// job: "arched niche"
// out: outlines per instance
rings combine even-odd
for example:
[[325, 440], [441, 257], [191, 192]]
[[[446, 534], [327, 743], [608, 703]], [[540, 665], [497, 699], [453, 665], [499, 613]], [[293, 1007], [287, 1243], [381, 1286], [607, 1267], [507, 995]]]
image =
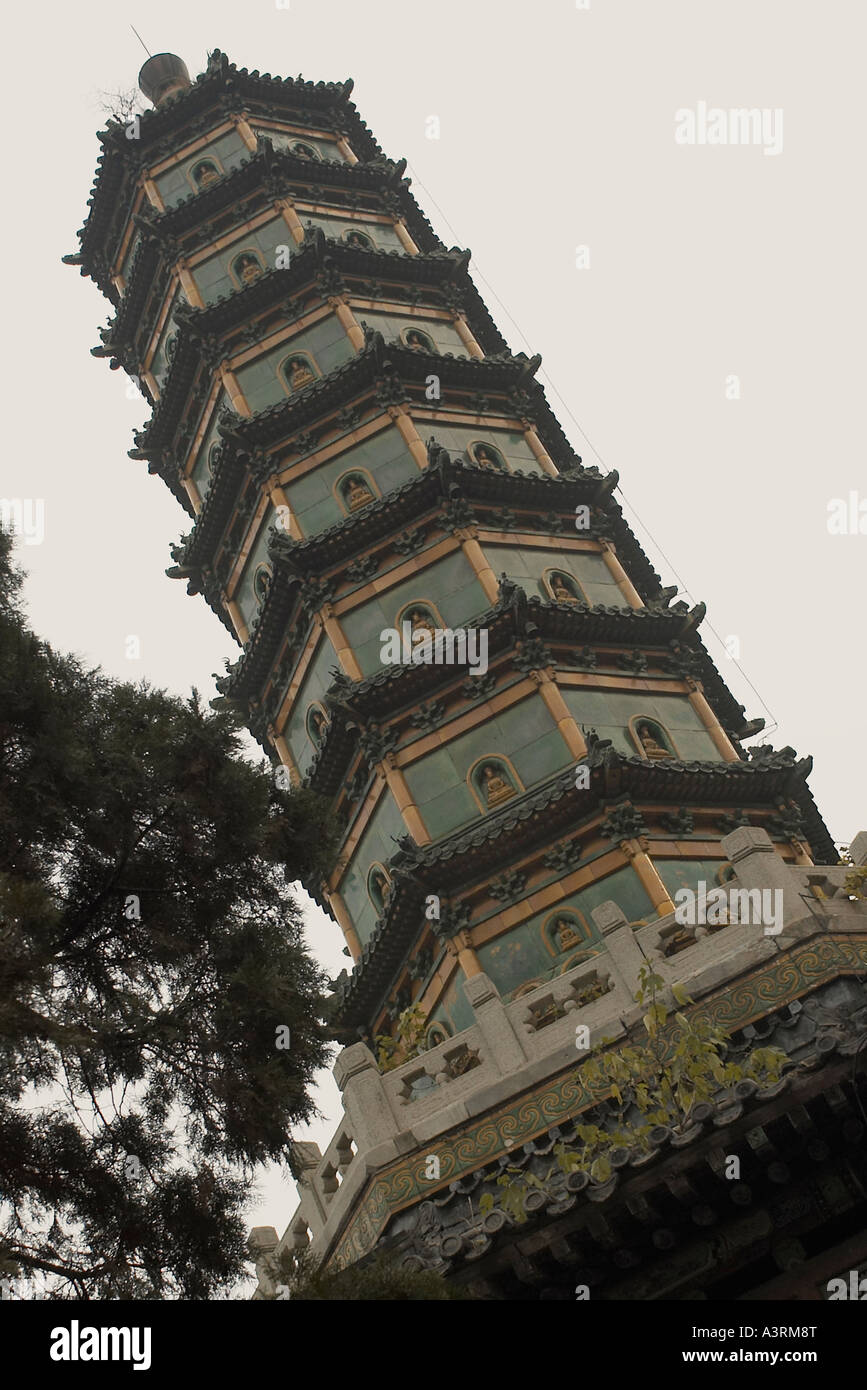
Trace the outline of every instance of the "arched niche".
[[270, 565], [265, 562], [258, 564], [254, 572], [252, 584], [255, 601], [259, 607], [263, 605], [268, 595], [272, 580], [272, 571]]
[[350, 514], [369, 504], [380, 495], [370, 475], [366, 470], [356, 468], [340, 476], [334, 485], [333, 491], [344, 511]]
[[290, 147], [291, 153], [300, 158], [315, 160], [319, 160], [320, 156], [317, 150], [313, 146], [302, 141], [294, 141]]
[[214, 442], [209, 446], [205, 460], [205, 470], [209, 478], [213, 478], [217, 466], [222, 456], [222, 445], [218, 442]]
[[403, 328], [400, 332], [400, 340], [404, 346], [416, 351], [431, 353], [436, 353], [435, 343], [428, 333], [414, 325], [410, 325]]
[[305, 719], [305, 726], [307, 734], [316, 749], [321, 746], [330, 721], [324, 708], [318, 701], [313, 701], [307, 709]]
[[404, 605], [397, 614], [395, 626], [399, 632], [404, 621], [410, 621], [412, 633], [423, 630], [428, 632], [433, 640], [437, 630], [445, 630], [445, 625], [435, 605], [430, 600], [416, 600]]
[[385, 867], [376, 860], [369, 868], [366, 884], [368, 895], [378, 915], [384, 913], [391, 887], [391, 879]]
[[559, 957], [579, 951], [586, 950], [590, 942], [592, 933], [584, 915], [573, 907], [555, 909], [542, 923], [542, 936], [546, 949], [552, 956]]
[[449, 1040], [452, 1035], [445, 1024], [437, 1022], [431, 1025], [427, 1032], [425, 1040], [425, 1051], [433, 1048]]
[[546, 596], [557, 602], [578, 603], [586, 603], [586, 597], [577, 580], [570, 574], [560, 569], [553, 568], [545, 571], [542, 580], [543, 585]]
[[467, 781], [473, 796], [483, 814], [499, 808], [503, 804], [523, 792], [524, 787], [509, 759], [500, 754], [480, 757], [473, 765], [467, 775]]
[[199, 191], [220, 178], [223, 172], [215, 159], [209, 157], [198, 161], [191, 166], [187, 176], [194, 190]]
[[309, 385], [321, 375], [310, 353], [295, 352], [284, 359], [279, 368], [279, 375], [288, 393], [293, 394]]
[[536, 989], [545, 981], [540, 977], [527, 981], [512, 992], [511, 999], [515, 1000], [524, 996], [532, 992]]
[[659, 720], [638, 714], [631, 717], [628, 724], [629, 733], [640, 755], [647, 761], [660, 761], [679, 757], [674, 741], [669, 733]]
[[481, 467], [494, 471], [509, 472], [510, 470], [500, 449], [488, 441], [478, 440], [470, 443], [467, 448], [467, 454], [470, 461]]
[[230, 274], [241, 289], [261, 278], [264, 272], [264, 267], [260, 253], [255, 248], [244, 248], [241, 252], [235, 255], [230, 262]]
[[360, 231], [356, 229], [350, 229], [344, 233], [343, 239], [346, 244], [356, 249], [369, 250], [376, 250], [376, 244], [369, 233]]

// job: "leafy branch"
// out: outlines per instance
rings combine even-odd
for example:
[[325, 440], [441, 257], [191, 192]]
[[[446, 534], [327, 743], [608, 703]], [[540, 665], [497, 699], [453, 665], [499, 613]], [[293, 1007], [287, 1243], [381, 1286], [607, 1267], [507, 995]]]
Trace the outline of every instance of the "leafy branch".
[[[660, 997], [666, 982], [645, 966], [641, 967], [636, 1002], [644, 1008], [643, 1021], [647, 1041], [611, 1048], [612, 1039], [603, 1039], [577, 1073], [577, 1081], [591, 1100], [590, 1109], [604, 1101], [615, 1101], [619, 1112], [610, 1128], [586, 1122], [575, 1125], [581, 1148], [569, 1149], [561, 1142], [554, 1147], [555, 1162], [542, 1179], [512, 1165], [488, 1181], [496, 1190], [483, 1193], [479, 1207], [484, 1214], [498, 1205], [518, 1223], [526, 1220], [525, 1199], [533, 1188], [551, 1192], [551, 1181], [557, 1173], [586, 1172], [592, 1181], [605, 1184], [613, 1175], [612, 1156], [617, 1149], [638, 1147], [643, 1153], [652, 1150], [651, 1134], [660, 1125], [682, 1131], [689, 1127], [696, 1106], [743, 1080], [753, 1080], [763, 1087], [779, 1080], [788, 1055], [779, 1048], [755, 1048], [742, 1063], [726, 1060], [729, 1035], [697, 1012], [689, 1016], [677, 1009], [673, 1014]], [[678, 984], [671, 987], [676, 1004], [683, 1008], [694, 1002]]]

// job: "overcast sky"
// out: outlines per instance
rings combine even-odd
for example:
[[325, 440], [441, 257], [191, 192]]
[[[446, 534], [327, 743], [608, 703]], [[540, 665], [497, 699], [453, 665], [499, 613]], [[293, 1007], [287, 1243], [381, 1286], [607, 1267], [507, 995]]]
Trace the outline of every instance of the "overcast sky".
[[[212, 698], [214, 676], [238, 651], [207, 606], [164, 575], [171, 543], [189, 524], [163, 483], [125, 455], [146, 415], [142, 398], [89, 352], [111, 310], [93, 285], [59, 259], [76, 248], [98, 155], [99, 91], [132, 87], [146, 55], [129, 27], [133, 23], [152, 52], [174, 51], [196, 76], [216, 46], [241, 66], [315, 80], [355, 79], [354, 101], [388, 155], [407, 158], [415, 195], [446, 244], [472, 248], [475, 279], [512, 350], [543, 354], [540, 378], [570, 440], [586, 462], [620, 471], [625, 512], [666, 583], [680, 582], [684, 598], [709, 604], [704, 640], [748, 714], [777, 722], [769, 741], [814, 755], [813, 793], [835, 839], [845, 842], [867, 824], [864, 806], [865, 534], [830, 535], [828, 505], [835, 498], [867, 505], [861, 401], [865, 392], [864, 11], [844, 0], [588, 0], [365, 0], [150, 1], [148, 5], [81, 0], [77, 6], [19, 7], [6, 52], [6, 242], [3, 497], [45, 499], [44, 540], [19, 546], [32, 624], [41, 635], [121, 678], [145, 678], [182, 696], [194, 685]], [[723, 111], [750, 107], [767, 114], [757, 144], [703, 143], [701, 104]], [[284, 1229], [295, 1206], [294, 1187], [274, 1172], [266, 1177], [250, 1222]], [[345, 966], [340, 932], [311, 905], [307, 915], [310, 944], [333, 974]], [[302, 1134], [326, 1147], [340, 1103], [328, 1076], [318, 1093], [325, 1120]], [[130, 635], [140, 638], [140, 660], [125, 656]], [[693, 112], [695, 144], [677, 143], [689, 124]]]

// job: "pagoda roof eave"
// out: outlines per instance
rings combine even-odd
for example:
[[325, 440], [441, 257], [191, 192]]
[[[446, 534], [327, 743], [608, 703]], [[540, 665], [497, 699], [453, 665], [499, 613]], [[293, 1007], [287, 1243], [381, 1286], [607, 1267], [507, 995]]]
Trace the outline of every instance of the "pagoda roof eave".
[[[414, 286], [425, 285], [435, 290], [446, 283], [458, 286], [466, 297], [468, 319], [475, 326], [482, 345], [497, 355], [508, 351], [508, 344], [499, 332], [468, 271], [465, 256], [456, 250], [432, 250], [412, 257], [398, 251], [364, 250], [339, 241], [313, 237], [298, 249], [287, 268], [269, 267], [257, 281], [220, 298], [206, 308], [183, 306], [183, 324], [179, 333], [178, 354], [183, 349], [185, 337], [223, 336], [250, 319], [250, 315], [275, 306], [321, 276], [327, 267], [328, 278], [347, 276], [346, 291], [350, 296], [357, 292], [350, 281], [353, 276], [371, 275]], [[145, 303], [151, 295], [162, 255], [156, 237], [146, 237], [136, 254], [126, 292], [106, 333], [119, 355], [141, 336], [140, 320]], [[163, 267], [168, 284], [168, 262]], [[188, 325], [191, 333], [186, 335], [183, 325]], [[323, 298], [331, 291], [323, 289]]]
[[602, 812], [612, 810], [617, 801], [666, 803], [676, 807], [690, 804], [767, 807], [781, 797], [791, 797], [803, 811], [806, 836], [821, 863], [836, 862], [836, 852], [805, 782], [811, 763], [780, 751], [756, 763], [654, 762], [622, 755], [609, 747], [595, 747], [585, 760], [590, 768], [590, 787], [577, 792], [572, 772], [554, 775], [545, 785], [512, 800], [506, 808], [469, 829], [460, 830], [433, 845], [419, 847], [407, 837], [390, 863], [393, 885], [387, 906], [351, 975], [343, 978], [336, 1020], [346, 1026], [366, 1024], [370, 1011], [379, 1006], [396, 970], [417, 937], [425, 895], [438, 892], [446, 898], [486, 880], [514, 862], [516, 853], [526, 853], [575, 834]]
[[300, 79], [279, 78], [235, 66], [218, 50], [214, 50], [205, 73], [199, 75], [188, 89], [164, 100], [158, 108], [146, 110], [139, 116], [139, 138], [134, 143], [125, 139], [125, 126], [112, 121], [99, 137], [103, 147], [88, 203], [91, 210], [79, 234], [81, 252], [88, 262], [106, 255], [105, 247], [117, 222], [117, 196], [124, 183], [134, 184], [141, 168], [161, 155], [161, 148], [174, 147], [185, 127], [204, 121], [211, 111], [224, 115], [244, 108], [246, 103], [260, 103], [298, 121], [316, 125], [316, 118], [333, 114], [329, 126], [337, 128], [333, 116], [339, 112], [341, 129], [345, 128], [360, 160], [384, 159], [383, 152], [349, 98], [353, 85], [351, 80], [342, 83], [306, 82]]
[[[584, 1146], [578, 1129], [593, 1119], [604, 1128], [610, 1121], [605, 1107], [586, 1105], [531, 1139], [455, 1180], [427, 1204], [430, 1213], [421, 1242], [415, 1239], [419, 1227], [406, 1213], [380, 1237], [373, 1258], [385, 1248], [403, 1259], [408, 1255], [450, 1277], [462, 1271], [474, 1282], [514, 1278], [511, 1245], [530, 1252], [530, 1264], [523, 1255], [524, 1281], [551, 1289], [549, 1261], [533, 1270], [533, 1252], [544, 1251], [549, 1242], [580, 1239], [587, 1266], [606, 1266], [621, 1219], [625, 1219], [640, 1259], [614, 1270], [598, 1291], [601, 1299], [636, 1298], [661, 1281], [654, 1267], [671, 1247], [673, 1222], [680, 1221], [684, 1240], [695, 1230], [695, 1191], [707, 1192], [710, 1180], [723, 1203], [726, 1184], [715, 1161], [724, 1135], [726, 1151], [742, 1146], [750, 1153], [749, 1136], [769, 1131], [779, 1137], [788, 1116], [786, 1158], [812, 1191], [818, 1165], [805, 1144], [804, 1133], [822, 1139], [826, 1157], [851, 1167], [851, 1138], [843, 1121], [860, 1125], [863, 1111], [852, 1081], [852, 1056], [858, 1042], [845, 1038], [846, 1021], [832, 994], [822, 1008], [823, 1022], [807, 1043], [792, 1036], [793, 1019], [765, 1015], [770, 1027], [767, 1037], [791, 1056], [790, 1067], [778, 1082], [762, 1086], [750, 1081], [698, 1105], [692, 1123], [680, 1133], [662, 1126], [651, 1149], [621, 1147], [609, 1180], [599, 1184], [580, 1171], [562, 1178], [529, 1222], [482, 1223], [475, 1205], [487, 1181], [505, 1170], [535, 1172], [541, 1159], [547, 1168], [555, 1145], [578, 1155]], [[775, 1142], [753, 1152], [752, 1207], [773, 1206], [779, 1190], [780, 1149]], [[692, 1266], [684, 1265], [680, 1277], [665, 1287], [664, 1297], [688, 1297], [705, 1284]], [[718, 1279], [726, 1278], [725, 1216], [719, 1242], [722, 1253], [714, 1264]], [[735, 1239], [728, 1254], [740, 1268], [749, 1252]], [[826, 1098], [832, 1091], [837, 1098], [835, 1121], [829, 1128]], [[571, 1267], [560, 1281], [570, 1297], [577, 1273]], [[773, 1245], [773, 1222], [768, 1222], [768, 1246]], [[829, 1218], [817, 1207], [817, 1220], [824, 1225]], [[440, 1238], [448, 1234], [447, 1254], [442, 1253]], [[653, 1240], [657, 1230], [665, 1235], [665, 1243]]]

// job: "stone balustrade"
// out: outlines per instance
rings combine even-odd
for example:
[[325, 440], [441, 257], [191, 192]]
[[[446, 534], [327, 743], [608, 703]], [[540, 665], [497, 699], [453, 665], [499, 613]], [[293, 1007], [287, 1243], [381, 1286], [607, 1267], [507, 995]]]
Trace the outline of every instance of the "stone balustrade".
[[[843, 887], [849, 868], [785, 864], [764, 830], [744, 826], [721, 839], [735, 876], [724, 889], [782, 890], [782, 930], [768, 935], [761, 924], [733, 921], [715, 928], [683, 926], [673, 914], [634, 929], [615, 902], [607, 901], [592, 912], [604, 950], [524, 995], [505, 1003], [486, 974], [469, 977], [463, 987], [475, 1019], [470, 1028], [383, 1074], [371, 1052], [362, 1042], [348, 1046], [337, 1058], [333, 1072], [343, 1095], [344, 1117], [324, 1155], [315, 1144], [297, 1144], [300, 1204], [278, 1247], [327, 1249], [369, 1177], [401, 1155], [435, 1144], [436, 1137], [581, 1061], [587, 1052], [576, 1049], [576, 1028], [587, 1025], [591, 1047], [604, 1038], [620, 1038], [644, 1012], [635, 1001], [641, 967], [650, 967], [668, 985], [681, 984], [696, 1001], [729, 978], [747, 972], [772, 955], [833, 925], [835, 931], [865, 931], [867, 901], [853, 898]], [[268, 1292], [269, 1228], [257, 1228], [251, 1237], [262, 1292]], [[849, 850], [855, 865], [867, 864], [867, 832], [858, 834]]]

